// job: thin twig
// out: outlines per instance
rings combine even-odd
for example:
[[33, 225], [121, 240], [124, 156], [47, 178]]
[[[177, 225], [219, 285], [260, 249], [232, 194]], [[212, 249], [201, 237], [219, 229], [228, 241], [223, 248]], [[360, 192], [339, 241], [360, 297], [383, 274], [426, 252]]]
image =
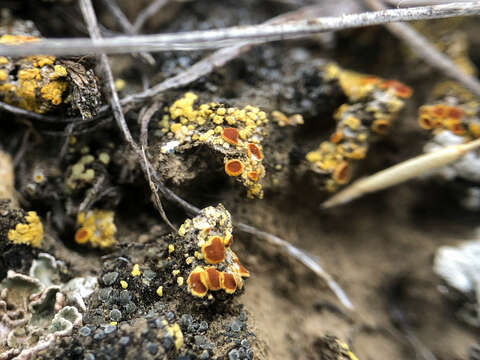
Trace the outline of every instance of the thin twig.
[[434, 169], [447, 165], [455, 161], [470, 151], [480, 147], [480, 138], [464, 144], [448, 146], [440, 150], [418, 156], [378, 172], [368, 177], [359, 179], [346, 188], [336, 194], [322, 205], [325, 209], [331, 207], [347, 203], [365, 194], [382, 190], [396, 185], [429, 172]]
[[147, 147], [148, 145], [148, 127], [151, 119], [154, 114], [159, 110], [161, 106], [159, 102], [155, 102], [142, 113], [139, 117], [141, 126], [140, 133], [140, 143], [143, 148]]
[[105, 181], [105, 177], [103, 174], [97, 178], [93, 186], [88, 192], [84, 199], [81, 203], [78, 209], [78, 212], [84, 212], [88, 211], [92, 204], [95, 199], [95, 195], [96, 196], [103, 185]]
[[[105, 4], [111, 12], [124, 32], [130, 35], [134, 35], [138, 33], [125, 15], [122, 11], [118, 5], [115, 0], [103, 0]], [[135, 53], [132, 55], [138, 55], [146, 62], [150, 65], [154, 65], [156, 62], [152, 55], [147, 52], [143, 52], [139, 53]]]
[[155, 206], [165, 221], [174, 232], [177, 232], [178, 230], [169, 220], [163, 208], [159, 195], [158, 196], [158, 191], [151, 177], [149, 167], [149, 163], [146, 157], [145, 150], [143, 146], [141, 148], [147, 174], [147, 180], [149, 184], [150, 189], [152, 193], [153, 198], [153, 202]]
[[[112, 109], [115, 119], [127, 142], [132, 148], [136, 154], [147, 178], [150, 183], [149, 164], [148, 159], [142, 157], [142, 153], [137, 145], [134, 141], [126, 123], [124, 116], [115, 87], [114, 82], [113, 75], [109, 64], [107, 55], [101, 53], [100, 58], [101, 64], [104, 71]], [[100, 31], [98, 27], [97, 20], [91, 0], [79, 0], [81, 10], [88, 28], [90, 36], [95, 40], [101, 39]], [[157, 194], [155, 201], [155, 205], [164, 221], [176, 232], [176, 229], [167, 218]]]
[[[446, 55], [437, 50], [428, 40], [407, 23], [391, 23], [385, 25], [388, 30], [411, 47], [413, 51], [427, 63], [443, 73], [448, 77], [458, 82], [471, 91], [476, 95], [480, 97], [480, 82], [476, 79], [460, 70], [456, 64]], [[372, 10], [382, 10], [386, 8], [380, 0], [364, 0]]]
[[133, 25], [134, 32], [136, 33], [140, 32], [141, 29], [147, 20], [153, 16], [165, 6], [169, 1], [170, 0], [154, 0], [145, 8], [141, 11], [139, 13]]
[[322, 17], [310, 20], [299, 20], [281, 24], [241, 26], [212, 30], [150, 35], [124, 36], [93, 40], [84, 38], [64, 39], [48, 39], [16, 45], [0, 45], [0, 55], [7, 56], [19, 56], [34, 55], [40, 53], [47, 53], [51, 55], [76, 55], [126, 53], [146, 51], [162, 51], [210, 49], [236, 45], [240, 41], [251, 42], [263, 42], [305, 37], [324, 32], [384, 24], [392, 22], [434, 19], [451, 17], [476, 15], [480, 14], [480, 1], [473, 1], [466, 3], [458, 3], [401, 9], [389, 9], [380, 11], [346, 15], [337, 17]]

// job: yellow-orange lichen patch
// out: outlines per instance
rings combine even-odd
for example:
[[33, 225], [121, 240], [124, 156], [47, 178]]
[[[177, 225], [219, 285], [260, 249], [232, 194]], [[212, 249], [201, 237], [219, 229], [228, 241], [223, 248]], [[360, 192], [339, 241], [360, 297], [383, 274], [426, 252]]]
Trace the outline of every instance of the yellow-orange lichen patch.
[[426, 114], [421, 114], [419, 117], [418, 122], [421, 128], [428, 130], [435, 128], [440, 123], [435, 119]]
[[389, 80], [385, 81], [380, 84], [380, 88], [386, 88], [391, 89], [394, 91], [395, 95], [399, 97], [404, 99], [409, 98], [412, 94], [412, 89], [406, 85], [398, 81], [394, 80]]
[[0, 37], [0, 43], [12, 45], [15, 44], [19, 44], [27, 42], [37, 41], [40, 39], [39, 38], [35, 36], [23, 35], [17, 35], [5, 34]]
[[35, 247], [39, 247], [42, 241], [43, 237], [43, 226], [36, 212], [30, 210], [25, 218], [26, 224], [22, 223], [18, 223], [15, 228], [8, 231], [8, 239], [14, 243], [19, 244], [26, 244]]
[[448, 117], [454, 119], [460, 120], [462, 118], [463, 114], [463, 113], [462, 109], [459, 108], [454, 106], [450, 106], [448, 112]]
[[250, 277], [250, 274], [248, 270], [242, 265], [238, 259], [238, 258], [233, 259], [238, 266], [238, 274], [242, 277]]
[[204, 297], [207, 293], [208, 289], [207, 284], [203, 275], [204, 271], [202, 267], [196, 267], [190, 274], [187, 280], [187, 284], [190, 291], [192, 295], [199, 297]]
[[229, 294], [233, 294], [235, 291], [237, 287], [237, 283], [235, 278], [233, 274], [231, 273], [223, 272], [221, 276], [221, 286], [224, 291]]
[[465, 132], [465, 127], [458, 121], [460, 120], [450, 119], [446, 119], [444, 122], [445, 127], [453, 133], [457, 135], [463, 135]]
[[222, 138], [227, 142], [233, 145], [238, 145], [239, 141], [238, 142], [239, 137], [239, 133], [237, 129], [235, 128], [230, 127], [228, 128], [223, 128], [222, 133]]
[[345, 161], [340, 163], [335, 167], [333, 174], [333, 178], [336, 182], [340, 184], [344, 184], [348, 182], [350, 178], [349, 164]]
[[75, 241], [79, 244], [83, 244], [87, 243], [91, 236], [92, 236], [92, 232], [90, 228], [89, 228], [82, 227], [78, 229], [75, 234]]
[[256, 160], [262, 160], [263, 158], [263, 154], [259, 147], [255, 144], [253, 143], [249, 143], [247, 148], [248, 150], [248, 154], [249, 158]]
[[225, 164], [225, 172], [230, 176], [237, 176], [241, 174], [242, 174], [244, 168], [243, 164], [240, 160], [236, 159], [230, 159], [232, 160], [228, 160]]
[[247, 173], [247, 175], [250, 180], [255, 182], [259, 180], [259, 175], [257, 171], [251, 171]]
[[221, 274], [219, 271], [212, 267], [207, 267], [204, 272], [207, 284], [209, 290], [216, 291], [221, 289]]
[[211, 236], [208, 240], [202, 247], [202, 253], [206, 262], [210, 264], [217, 264], [221, 262], [225, 259], [225, 249], [222, 238], [218, 236]]
[[384, 135], [388, 133], [391, 127], [391, 122], [385, 119], [377, 119], [379, 120], [375, 120], [372, 125], [372, 130], [379, 134]]

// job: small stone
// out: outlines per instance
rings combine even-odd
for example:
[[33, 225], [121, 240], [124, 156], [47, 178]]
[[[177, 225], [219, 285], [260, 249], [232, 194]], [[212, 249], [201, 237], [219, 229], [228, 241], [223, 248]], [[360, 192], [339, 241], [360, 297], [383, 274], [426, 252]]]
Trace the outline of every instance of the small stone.
[[146, 347], [149, 353], [153, 355], [157, 354], [158, 350], [158, 345], [154, 343], [150, 342], [148, 343], [147, 343]]
[[228, 354], [228, 359], [231, 360], [240, 360], [239, 354], [237, 349], [235, 349], [231, 350]]
[[91, 353], [89, 353], [85, 355], [84, 360], [95, 360], [95, 355]]
[[208, 350], [204, 350], [201, 354], [200, 356], [200, 360], [206, 360], [210, 358], [210, 356]]
[[187, 327], [188, 327], [192, 324], [193, 320], [193, 319], [192, 315], [188, 314], [183, 314], [181, 317], [180, 321], [182, 326]]
[[113, 321], [120, 321], [122, 317], [122, 313], [118, 309], [114, 309], [110, 311], [109, 316]]
[[175, 318], [175, 314], [172, 312], [170, 311], [166, 313], [165, 316], [167, 320], [168, 322], [169, 320], [169, 322], [174, 320]]
[[201, 321], [203, 322], [200, 322], [198, 330], [201, 331], [206, 331], [208, 328], [208, 323], [205, 321]]
[[127, 313], [131, 313], [135, 311], [137, 307], [136, 306], [133, 302], [130, 301], [126, 306], [125, 304], [125, 309]]
[[90, 335], [91, 333], [91, 329], [87, 326], [83, 326], [85, 327], [80, 328], [79, 333], [81, 336], [85, 336], [85, 337]]
[[239, 316], [239, 320], [243, 322], [245, 322], [248, 318], [247, 314], [246, 313], [242, 311], [243, 312], [240, 312]]
[[148, 280], [150, 281], [154, 279], [156, 275], [157, 274], [153, 271], [149, 269], [146, 269], [144, 272], [144, 277]]
[[241, 341], [241, 346], [247, 348], [251, 347], [250, 346], [250, 345], [247, 339], [246, 338]]
[[119, 274], [117, 273], [119, 272], [110, 272], [103, 275], [102, 279], [104, 283], [104, 284], [108, 286], [113, 284], [117, 279]]
[[109, 334], [114, 332], [116, 330], [116, 326], [111, 325], [107, 325], [105, 328], [104, 332], [106, 333], [104, 334]]
[[130, 338], [126, 336], [122, 336], [124, 337], [121, 337], [119, 341], [120, 345], [124, 346], [128, 344], [130, 342]]
[[233, 320], [231, 324], [230, 329], [234, 332], [239, 332], [241, 330], [242, 324], [241, 322], [237, 320]]
[[78, 346], [74, 348], [72, 352], [73, 352], [74, 355], [80, 355], [84, 352], [83, 351], [82, 347]]
[[203, 348], [203, 347], [207, 342], [206, 336], [198, 335], [194, 337], [195, 345], [200, 347]]
[[170, 336], [167, 336], [162, 339], [162, 344], [165, 350], [167, 351], [171, 349], [174, 345], [174, 343]]
[[109, 298], [112, 292], [112, 288], [110, 287], [106, 287], [108, 288], [101, 288], [98, 292], [98, 299], [102, 301], [107, 301]]
[[97, 330], [97, 331], [93, 337], [96, 340], [100, 340], [104, 338], [105, 336], [105, 335], [104, 331], [100, 329], [101, 330]]
[[122, 290], [119, 295], [119, 302], [123, 305], [127, 304], [131, 299], [131, 295], [129, 291], [127, 290]]

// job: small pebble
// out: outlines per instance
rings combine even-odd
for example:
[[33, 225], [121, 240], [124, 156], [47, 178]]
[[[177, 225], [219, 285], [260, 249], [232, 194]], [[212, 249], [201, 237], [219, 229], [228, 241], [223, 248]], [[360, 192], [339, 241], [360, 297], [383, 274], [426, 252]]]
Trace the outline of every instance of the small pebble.
[[117, 279], [119, 274], [117, 273], [119, 272], [110, 272], [103, 275], [102, 279], [104, 283], [104, 284], [108, 286], [113, 284]]
[[105, 336], [105, 335], [104, 331], [100, 329], [101, 330], [99, 330], [94, 334], [93, 338], [96, 340], [100, 340], [104, 338]]
[[126, 306], [125, 304], [125, 309], [127, 313], [131, 313], [135, 311], [136, 309], [136, 305], [132, 302], [130, 301]]
[[128, 344], [130, 342], [130, 338], [126, 336], [122, 336], [124, 337], [121, 337], [119, 341], [120, 345], [124, 346]]
[[149, 269], [146, 269], [143, 274], [146, 279], [150, 281], [154, 279], [156, 275], [157, 274], [153, 271]]
[[89, 353], [85, 355], [84, 360], [95, 360], [95, 355], [91, 353]]
[[150, 342], [148, 343], [147, 343], [146, 347], [150, 354], [154, 355], [157, 354], [158, 350], [158, 345], [154, 343]]
[[239, 332], [241, 330], [242, 324], [241, 322], [237, 320], [233, 320], [230, 327], [233, 332]]
[[199, 331], [204, 331], [208, 329], [208, 323], [206, 321], [202, 321], [201, 323], [200, 321], [199, 327]]
[[122, 290], [119, 295], [119, 302], [123, 305], [127, 304], [131, 299], [131, 295], [129, 291], [127, 290]]
[[163, 324], [163, 320], [165, 320], [161, 317], [158, 317], [155, 321], [155, 326], [160, 329], [164, 328], [166, 326]]
[[104, 334], [109, 334], [114, 332], [116, 330], [116, 326], [111, 325], [107, 325], [105, 328], [104, 332], [106, 333]]
[[251, 347], [250, 346], [250, 345], [247, 339], [246, 338], [241, 341], [241, 346], [247, 348]]
[[91, 331], [89, 327], [85, 326], [81, 328], [80, 327], [79, 334], [82, 336], [89, 336], [91, 333]]
[[201, 354], [200, 356], [200, 360], [206, 360], [210, 358], [210, 356], [208, 350], [204, 350]]
[[240, 311], [239, 317], [240, 321], [245, 322], [248, 318], [246, 313], [242, 311], [241, 313]]
[[168, 322], [169, 320], [169, 322], [174, 320], [175, 318], [175, 314], [172, 312], [170, 311], [166, 313], [165, 316], [167, 320]]
[[112, 292], [112, 288], [110, 287], [106, 287], [108, 288], [101, 288], [98, 292], [98, 299], [102, 301], [107, 301], [109, 298]]
[[228, 359], [231, 360], [240, 360], [239, 353], [238, 355], [238, 350], [235, 349], [231, 350], [228, 354]]
[[122, 316], [121, 311], [117, 309], [114, 309], [110, 311], [109, 316], [113, 321], [117, 321], [117, 322], [121, 320]]

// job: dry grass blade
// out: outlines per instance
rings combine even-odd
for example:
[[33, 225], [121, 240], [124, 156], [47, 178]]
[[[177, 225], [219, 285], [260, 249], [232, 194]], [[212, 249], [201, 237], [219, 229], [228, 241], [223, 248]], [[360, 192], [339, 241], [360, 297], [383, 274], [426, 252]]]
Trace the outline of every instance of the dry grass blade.
[[[428, 40], [416, 31], [409, 25], [405, 23], [393, 23], [389, 24], [385, 24], [386, 28], [396, 36], [403, 41], [420, 57], [427, 63], [440, 71], [452, 79], [458, 82], [478, 96], [480, 97], [480, 82], [473, 77], [461, 71], [455, 63], [446, 55], [437, 50]], [[378, 0], [364, 0], [373, 10], [381, 10], [385, 8], [382, 2]]]
[[449, 146], [437, 151], [418, 156], [386, 169], [379, 172], [366, 178], [359, 179], [349, 186], [332, 197], [321, 206], [328, 208], [349, 202], [365, 194], [378, 191], [401, 183], [426, 173], [432, 170], [449, 164], [455, 161], [470, 151], [480, 147], [480, 139], [475, 140], [465, 144]]
[[161, 51], [210, 49], [235, 45], [240, 41], [271, 41], [305, 37], [324, 32], [375, 25], [379, 25], [392, 22], [434, 19], [461, 16], [476, 15], [480, 14], [480, 1], [473, 1], [465, 3], [458, 3], [401, 9], [392, 9], [333, 17], [324, 17], [308, 20], [297, 20], [282, 24], [240, 26], [214, 30], [186, 32], [170, 34], [162, 34], [135, 36], [122, 36], [103, 39], [99, 38], [94, 40], [78, 38], [72, 39], [49, 39], [16, 45], [0, 45], [0, 55], [7, 56], [22, 56], [46, 53], [53, 55], [74, 55], [97, 54], [124, 53], [148, 51]]

